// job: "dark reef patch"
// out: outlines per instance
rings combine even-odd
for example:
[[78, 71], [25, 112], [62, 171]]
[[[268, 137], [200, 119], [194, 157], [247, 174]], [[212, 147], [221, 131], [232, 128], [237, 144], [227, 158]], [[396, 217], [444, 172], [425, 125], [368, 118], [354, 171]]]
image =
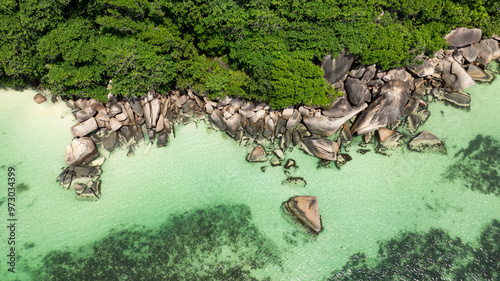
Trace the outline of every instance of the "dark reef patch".
[[43, 267], [33, 274], [33, 280], [256, 280], [250, 274], [251, 269], [261, 269], [270, 264], [279, 265], [280, 259], [276, 245], [259, 231], [251, 219], [250, 207], [244, 205], [221, 205], [171, 216], [159, 229], [149, 229], [142, 227], [135, 227], [111, 231], [109, 235], [94, 244], [71, 251], [52, 251], [43, 258]]
[[19, 194], [20, 193], [30, 190], [28, 189], [30, 188], [28, 184], [22, 183], [20, 183], [16, 185], [16, 190]]
[[468, 147], [459, 151], [454, 157], [458, 158], [456, 163], [448, 167], [444, 175], [444, 177], [452, 181], [459, 179], [463, 181], [466, 187], [472, 190], [476, 190], [486, 194], [494, 194], [500, 197], [500, 142], [488, 136], [477, 135], [475, 139], [470, 142]]
[[412, 232], [403, 233], [399, 237], [379, 243], [379, 251], [377, 257], [372, 259], [367, 258], [364, 253], [353, 254], [341, 270], [334, 271], [327, 280], [500, 280], [500, 224], [499, 220], [493, 220], [483, 231], [479, 239], [479, 246], [475, 248], [463, 243], [460, 238], [452, 238], [442, 230], [432, 229], [424, 234]]

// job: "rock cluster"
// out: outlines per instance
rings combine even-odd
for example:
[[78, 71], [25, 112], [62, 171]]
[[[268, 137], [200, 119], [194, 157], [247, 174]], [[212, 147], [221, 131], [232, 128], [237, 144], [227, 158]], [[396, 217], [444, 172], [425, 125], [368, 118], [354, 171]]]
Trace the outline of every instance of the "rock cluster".
[[[112, 96], [105, 105], [93, 99], [81, 99], [67, 101], [79, 123], [73, 126], [70, 131], [75, 138], [67, 148], [66, 161], [70, 167], [86, 167], [100, 152], [106, 159], [112, 150], [120, 146], [132, 155], [137, 145], [145, 140], [144, 133], [148, 136], [149, 142], [143, 154], [148, 154], [154, 141], [158, 147], [167, 145], [170, 136], [175, 136], [175, 125], [203, 121], [209, 123], [215, 129], [225, 132], [243, 145], [252, 146], [246, 159], [251, 162], [270, 161], [271, 166], [280, 166], [286, 160], [285, 153], [290, 147], [299, 146], [307, 153], [326, 161], [337, 161], [338, 168], [350, 160], [348, 153], [353, 136], [362, 135], [364, 146], [377, 136], [380, 145], [375, 151], [386, 154], [388, 149], [400, 146], [400, 142], [408, 136], [415, 139], [408, 145], [412, 149], [423, 151], [422, 147], [436, 147], [436, 137], [430, 139], [427, 134], [416, 136], [419, 126], [425, 122], [431, 113], [427, 109], [428, 101], [441, 100], [463, 108], [470, 108], [470, 96], [461, 90], [472, 85], [477, 81], [487, 81], [491, 75], [484, 68], [492, 60], [500, 57], [499, 42], [494, 39], [479, 40], [478, 31], [461, 28], [452, 32], [446, 37], [452, 49], [437, 52], [433, 58], [421, 57], [422, 64], [412, 67], [380, 71], [373, 65], [366, 66], [360, 65], [352, 67], [354, 59], [344, 52], [336, 58], [327, 55], [321, 65], [325, 72], [325, 79], [345, 95], [328, 107], [308, 106], [303, 105], [274, 111], [266, 103], [251, 103], [243, 99], [227, 97], [217, 101], [210, 100], [205, 96], [189, 89], [175, 90], [162, 94], [151, 92], [144, 96], [131, 98], [119, 98]], [[345, 153], [340, 154], [341, 148]]]

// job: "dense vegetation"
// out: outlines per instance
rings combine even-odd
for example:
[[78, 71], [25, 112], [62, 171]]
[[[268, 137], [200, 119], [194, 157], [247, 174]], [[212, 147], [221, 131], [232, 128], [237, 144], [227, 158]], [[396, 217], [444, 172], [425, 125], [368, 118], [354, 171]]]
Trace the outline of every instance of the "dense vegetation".
[[336, 55], [345, 48], [363, 64], [377, 64], [384, 69], [413, 64], [415, 56], [423, 52], [429, 54], [447, 45], [442, 36], [456, 26], [480, 27], [487, 36], [500, 31], [500, 3], [495, 0], [338, 0], [292, 1], [264, 0], [258, 1], [236, 0], [2, 0], [0, 4], [0, 83], [9, 86], [36, 84], [60, 94], [106, 99], [108, 82], [112, 80], [112, 93], [118, 95], [142, 95], [151, 90], [161, 92], [176, 87], [189, 87], [207, 94], [212, 98], [229, 95], [265, 101], [277, 108], [299, 103], [310, 104], [327, 104], [338, 94], [321, 79], [323, 73], [318, 64], [326, 54]]

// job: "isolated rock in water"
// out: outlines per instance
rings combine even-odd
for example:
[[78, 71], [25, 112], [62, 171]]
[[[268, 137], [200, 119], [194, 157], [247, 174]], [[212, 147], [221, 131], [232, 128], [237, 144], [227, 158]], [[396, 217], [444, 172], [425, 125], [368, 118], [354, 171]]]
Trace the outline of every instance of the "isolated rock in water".
[[394, 80], [385, 84], [381, 87], [379, 96], [375, 101], [371, 103], [369, 107], [361, 113], [352, 127], [352, 134], [356, 133], [359, 135], [365, 134], [387, 125], [393, 122], [402, 116], [404, 107], [408, 103], [409, 93], [408, 84], [399, 80]]
[[369, 102], [371, 99], [371, 94], [368, 89], [365, 83], [361, 82], [360, 80], [351, 78], [347, 78], [344, 84], [345, 89], [349, 100], [352, 105], [356, 106], [364, 102]]
[[316, 196], [296, 196], [291, 198], [287, 201], [283, 203], [284, 210], [295, 220], [304, 226], [308, 230], [315, 234], [319, 234], [323, 230], [320, 213], [319, 212], [318, 201]]
[[412, 140], [409, 144], [409, 148], [416, 151], [422, 152], [429, 151], [433, 151], [442, 153], [446, 153], [446, 149], [444, 145], [436, 136], [431, 133], [427, 131], [423, 131]]
[[115, 149], [118, 145], [118, 134], [115, 130], [114, 132], [112, 132], [106, 137], [102, 140], [102, 145], [106, 150], [111, 151]]
[[462, 27], [463, 28], [459, 28], [452, 31], [448, 34], [444, 36], [444, 38], [448, 43], [451, 47], [461, 47], [469, 45], [480, 41], [482, 36], [482, 32], [481, 29], [470, 29]]
[[474, 80], [472, 78], [462, 66], [458, 62], [454, 61], [451, 62], [443, 60], [442, 64], [443, 66], [443, 70], [442, 75], [443, 79], [448, 87], [456, 91], [464, 89], [469, 87], [475, 84]]
[[46, 101], [46, 99], [43, 95], [39, 94], [36, 94], [34, 97], [34, 101], [39, 104]]
[[214, 123], [221, 131], [225, 131], [226, 130], [226, 126], [223, 120], [223, 116], [222, 112], [218, 109], [215, 109], [210, 116], [210, 118]]
[[91, 138], [84, 137], [82, 138], [77, 138], [72, 141], [70, 145], [68, 145], [66, 149], [66, 153], [65, 162], [69, 165], [78, 165], [88, 159], [95, 154], [97, 150], [94, 143]]
[[89, 118], [89, 119], [81, 123], [75, 124], [77, 125], [72, 126], [70, 130], [73, 136], [83, 137], [87, 135], [97, 129], [98, 127], [96, 120], [93, 118]]
[[287, 185], [295, 187], [305, 187], [307, 183], [304, 178], [300, 177], [289, 177], [281, 183], [283, 184], [281, 185]]
[[319, 138], [303, 138], [302, 141], [303, 145], [303, 149], [309, 154], [325, 160], [335, 161], [337, 158], [337, 154], [339, 150], [339, 146], [338, 143], [332, 141], [327, 139]]
[[256, 146], [252, 151], [247, 157], [247, 161], [252, 162], [263, 162], [267, 160], [267, 155], [265, 149], [261, 146]]
[[351, 67], [355, 57], [347, 56], [344, 50], [338, 57], [334, 58], [330, 55], [326, 56], [322, 62], [321, 67], [325, 73], [324, 77], [330, 84], [334, 84], [336, 82], [340, 81], [347, 73]]

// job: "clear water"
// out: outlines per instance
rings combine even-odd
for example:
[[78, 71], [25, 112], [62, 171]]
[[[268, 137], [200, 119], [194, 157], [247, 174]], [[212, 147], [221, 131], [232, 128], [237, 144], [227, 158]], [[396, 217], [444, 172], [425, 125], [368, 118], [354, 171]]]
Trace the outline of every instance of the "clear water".
[[[498, 172], [498, 160], [482, 163], [495, 150], [500, 139], [500, 82], [497, 78], [492, 85], [476, 85], [468, 89], [472, 97], [471, 111], [462, 110], [437, 102], [430, 103], [431, 117], [418, 131], [429, 130], [444, 141], [448, 151], [446, 155], [415, 153], [403, 147], [395, 150], [390, 157], [374, 153], [375, 145], [368, 145], [369, 152], [363, 155], [356, 152], [360, 140], [355, 140], [351, 148], [352, 160], [339, 170], [333, 166], [318, 169], [318, 159], [304, 154], [298, 147], [287, 153], [287, 157], [295, 159], [299, 167], [289, 171], [291, 175], [303, 177], [307, 182], [306, 188], [285, 186], [280, 183], [287, 178], [282, 167], [245, 162], [248, 148], [200, 123], [178, 127], [166, 148], [153, 147], [148, 155], [143, 155], [144, 143], [131, 158], [118, 148], [102, 166], [102, 198], [95, 202], [76, 200], [74, 192], [62, 189], [55, 180], [63, 167], [65, 148], [72, 139], [69, 129], [76, 121], [63, 103], [54, 104], [47, 102], [39, 105], [33, 102], [34, 91], [0, 90], [0, 184], [3, 188], [0, 194], [0, 216], [7, 226], [7, 167], [16, 168], [16, 182], [27, 184], [28, 190], [16, 194], [16, 274], [9, 273], [6, 258], [10, 246], [5, 242], [0, 244], [0, 280], [16, 280], [61, 280], [70, 276], [75, 280], [240, 280], [252, 278], [278, 280], [322, 280], [343, 267], [353, 254], [364, 253], [368, 265], [374, 267], [384, 259], [377, 254], [384, 241], [401, 241], [406, 233], [421, 233], [427, 242], [431, 236], [424, 236], [432, 229], [438, 229], [453, 239], [460, 238], [463, 244], [455, 247], [467, 252], [464, 257], [456, 260], [456, 267], [473, 261], [473, 250], [481, 247], [478, 237], [494, 219], [500, 220], [500, 196], [470, 189], [470, 179], [462, 177], [451, 181], [447, 176], [453, 164], [482, 165]], [[317, 195], [324, 229], [316, 239], [308, 236], [284, 217], [280, 209], [280, 204], [295, 195]], [[479, 135], [494, 141], [489, 147], [473, 145], [474, 161], [459, 154]], [[6, 242], [9, 234], [2, 226], [0, 241]], [[498, 250], [500, 241], [492, 239]], [[89, 276], [101, 272], [98, 278]]]

